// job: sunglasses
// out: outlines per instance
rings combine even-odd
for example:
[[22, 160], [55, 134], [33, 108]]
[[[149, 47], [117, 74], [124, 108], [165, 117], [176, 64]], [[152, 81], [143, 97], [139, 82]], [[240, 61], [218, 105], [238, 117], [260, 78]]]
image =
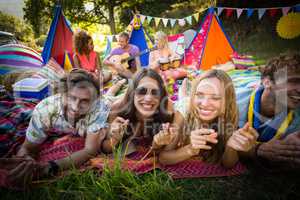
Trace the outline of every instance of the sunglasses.
[[148, 93], [148, 91], [150, 91], [149, 93], [153, 96], [156, 97], [160, 97], [160, 93], [158, 89], [151, 89], [143, 87], [138, 87], [140, 88], [137, 88], [135, 92], [137, 95], [144, 96]]

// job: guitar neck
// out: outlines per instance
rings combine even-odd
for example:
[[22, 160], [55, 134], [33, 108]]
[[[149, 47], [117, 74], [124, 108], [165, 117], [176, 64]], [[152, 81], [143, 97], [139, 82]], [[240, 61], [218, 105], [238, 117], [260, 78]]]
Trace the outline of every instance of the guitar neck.
[[146, 49], [133, 56], [131, 56], [121, 61], [124, 62], [125, 61], [129, 61], [135, 59], [135, 58], [150, 52], [151, 51], [156, 49], [156, 47], [154, 47], [150, 49]]

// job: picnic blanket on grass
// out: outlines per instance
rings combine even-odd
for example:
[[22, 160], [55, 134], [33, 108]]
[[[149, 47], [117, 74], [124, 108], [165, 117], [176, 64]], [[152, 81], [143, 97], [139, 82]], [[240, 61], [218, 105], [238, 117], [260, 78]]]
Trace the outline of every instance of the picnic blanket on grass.
[[[136, 152], [134, 152], [123, 158], [121, 162], [121, 168], [124, 170], [128, 170], [138, 175], [149, 172], [155, 169], [159, 169], [170, 174], [174, 178], [189, 178], [212, 177], [217, 177], [239, 175], [245, 172], [246, 168], [243, 164], [239, 163], [231, 169], [227, 169], [219, 165], [207, 164], [196, 158], [179, 163], [175, 165], [163, 166], [156, 162], [156, 157], [151, 155], [147, 156], [148, 150], [146, 147], [139, 146]], [[84, 148], [84, 138], [67, 135], [54, 141], [43, 144], [37, 161], [43, 163], [52, 160], [61, 159], [68, 156], [74, 152], [78, 151]], [[83, 165], [80, 170], [92, 169], [97, 170], [101, 174], [105, 166], [113, 167], [118, 161], [115, 160], [113, 156], [103, 155], [102, 154], [97, 157], [92, 159]], [[0, 187], [5, 187], [14, 188], [6, 181], [7, 177], [8, 171], [0, 169]], [[68, 171], [61, 173], [60, 176], [68, 175]]]
[[[25, 134], [31, 117], [32, 112], [34, 108], [39, 101], [31, 99], [14, 99], [8, 96], [5, 98], [0, 100], [0, 158], [6, 154], [10, 154], [14, 153], [13, 151], [13, 147], [17, 147], [18, 145], [22, 144], [25, 138]], [[11, 152], [8, 151], [11, 150]]]

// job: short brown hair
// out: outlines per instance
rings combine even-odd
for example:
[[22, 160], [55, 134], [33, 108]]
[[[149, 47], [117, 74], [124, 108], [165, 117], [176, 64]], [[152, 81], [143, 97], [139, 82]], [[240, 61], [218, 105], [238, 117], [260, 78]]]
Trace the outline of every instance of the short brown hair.
[[127, 38], [125, 39], [128, 41], [130, 36], [129, 35], [127, 32], [123, 32], [119, 34], [119, 37]]
[[300, 75], [300, 53], [298, 52], [287, 52], [289, 53], [280, 54], [280, 55], [269, 60], [265, 67], [261, 70], [262, 72], [262, 79], [264, 78], [268, 78], [272, 81], [274, 82], [275, 80], [275, 76], [276, 72], [278, 72], [282, 70], [286, 70], [289, 72], [293, 72]]
[[71, 89], [75, 87], [87, 87], [91, 86], [95, 88], [97, 96], [101, 95], [100, 94], [100, 85], [99, 81], [96, 80], [92, 74], [83, 69], [74, 68], [68, 75], [67, 75], [60, 80], [60, 92], [66, 93], [67, 92]]

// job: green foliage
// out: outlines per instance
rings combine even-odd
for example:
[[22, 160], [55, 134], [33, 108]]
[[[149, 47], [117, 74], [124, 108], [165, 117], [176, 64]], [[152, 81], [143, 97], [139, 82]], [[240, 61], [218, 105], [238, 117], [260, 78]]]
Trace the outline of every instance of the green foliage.
[[[123, 157], [121, 151], [121, 147], [119, 147], [114, 154], [115, 162], [116, 160], [114, 167], [105, 166], [101, 175], [95, 171], [89, 170], [82, 172], [73, 168], [68, 175], [58, 180], [56, 180], [50, 184], [48, 183], [40, 185], [30, 192], [12, 194], [8, 192], [4, 192], [3, 199], [18, 199], [20, 198], [33, 200], [38, 199], [42, 196], [46, 200], [58, 199], [73, 200], [97, 199], [106, 200], [120, 200], [124, 199], [137, 200], [153, 200], [162, 199], [167, 200], [182, 199], [181, 195], [182, 191], [168, 175], [162, 172], [158, 173], [155, 171], [142, 176], [138, 176], [131, 172], [121, 169], [121, 161]], [[1, 188], [0, 191], [2, 195]]]
[[232, 200], [273, 199], [300, 199], [299, 189], [300, 177], [299, 172], [273, 173], [259, 169], [250, 167], [250, 170], [246, 174], [239, 176], [212, 178], [182, 179], [174, 181], [168, 177], [165, 173], [158, 171], [141, 176], [137, 176], [127, 171], [121, 171], [119, 167], [112, 169], [106, 168], [100, 177], [95, 171], [86, 171], [82, 173], [76, 170], [72, 171], [69, 175], [64, 178], [51, 183], [44, 184], [30, 191], [20, 192], [5, 190], [0, 188], [1, 199], [13, 200], [18, 199], [37, 200], [41, 198], [45, 200], [68, 199], [82, 200], [89, 199], [114, 200], [125, 199], [140, 199], [144, 200], [159, 199], [167, 200], [180, 199], [192, 200], [205, 199], [214, 200], [225, 199]]
[[5, 14], [0, 12], [0, 22], [1, 20], [0, 26], [0, 30], [3, 31], [9, 32], [14, 34], [17, 39], [23, 43], [28, 46], [35, 47], [35, 44], [33, 38], [34, 38], [33, 31], [29, 25], [15, 17], [10, 15]]
[[255, 14], [249, 20], [244, 12], [238, 20], [235, 16], [229, 18], [225, 17], [223, 13], [220, 17], [224, 30], [227, 35], [232, 43], [237, 52], [241, 54], [248, 54], [253, 55], [258, 58], [266, 60], [281, 53], [288, 51], [299, 51], [300, 41], [300, 37], [293, 39], [284, 39], [278, 36], [276, 29], [276, 25], [281, 16], [282, 15], [277, 15], [276, 17], [272, 18], [265, 14], [263, 18], [260, 21]]

